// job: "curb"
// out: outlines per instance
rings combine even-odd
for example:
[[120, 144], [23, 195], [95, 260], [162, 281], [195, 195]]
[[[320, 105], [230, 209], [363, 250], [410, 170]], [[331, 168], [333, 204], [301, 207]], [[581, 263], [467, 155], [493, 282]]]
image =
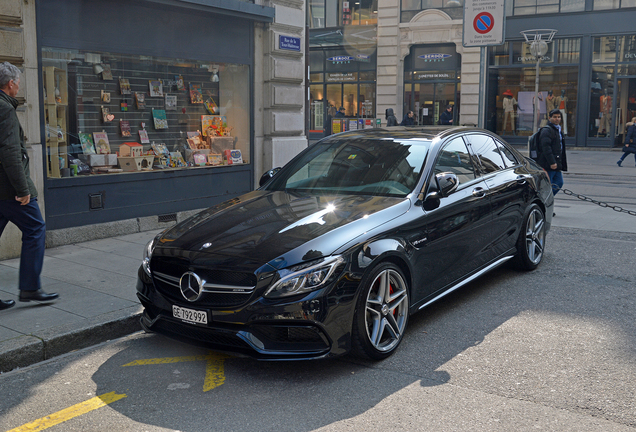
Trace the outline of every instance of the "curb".
[[140, 323], [141, 312], [139, 307], [135, 306], [89, 319], [79, 324], [66, 325], [48, 329], [38, 333], [20, 336], [16, 338], [0, 342], [0, 373], [11, 371], [16, 368], [25, 367], [67, 353], [131, 334], [142, 330]]

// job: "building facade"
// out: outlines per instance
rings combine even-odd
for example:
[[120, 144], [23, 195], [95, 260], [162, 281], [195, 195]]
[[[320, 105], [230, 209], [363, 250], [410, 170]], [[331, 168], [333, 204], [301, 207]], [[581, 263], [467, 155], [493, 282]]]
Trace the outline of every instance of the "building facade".
[[[417, 124], [436, 124], [442, 111], [451, 105], [455, 124], [484, 126], [515, 144], [524, 145], [535, 126], [535, 83], [537, 58], [533, 56], [522, 32], [535, 29], [557, 30], [546, 54], [540, 57], [537, 127], [547, 123], [547, 112], [554, 108], [562, 110], [567, 145], [585, 147], [613, 147], [622, 145], [626, 125], [636, 114], [636, 33], [632, 24], [636, 16], [636, 0], [510, 0], [505, 3], [505, 44], [488, 48], [482, 60], [481, 48], [463, 48], [463, 0], [400, 0], [350, 2], [341, 0], [311, 0], [308, 4], [308, 23], [310, 27], [310, 60], [313, 74], [316, 58], [322, 56], [326, 39], [331, 38], [329, 49], [346, 53], [354, 59], [361, 51], [359, 42], [353, 37], [367, 24], [366, 35], [375, 38], [374, 69], [367, 66], [366, 77], [375, 77], [375, 93], [371, 81], [365, 81], [365, 93], [375, 99], [374, 114], [384, 121], [385, 109], [393, 108], [399, 121], [409, 109], [414, 111]], [[312, 113], [318, 120], [321, 106], [323, 118], [334, 98], [327, 97], [320, 104], [313, 98]], [[325, 132], [313, 121], [310, 136], [314, 138]], [[481, 63], [487, 68], [484, 81], [480, 85]], [[350, 91], [343, 101], [362, 96]], [[369, 40], [364, 50], [373, 51]]]
[[[197, 211], [254, 189], [263, 171], [285, 163], [307, 145], [305, 126], [305, 3], [301, 0], [254, 2], [234, 0], [146, 0], [134, 1], [40, 0], [33, 2], [6, 0], [0, 7], [0, 58], [18, 65], [24, 73], [21, 87], [19, 115], [27, 135], [32, 168], [47, 226], [47, 246], [51, 246], [167, 226]], [[1, 257], [18, 256], [19, 234], [14, 228], [3, 235], [0, 251]]]

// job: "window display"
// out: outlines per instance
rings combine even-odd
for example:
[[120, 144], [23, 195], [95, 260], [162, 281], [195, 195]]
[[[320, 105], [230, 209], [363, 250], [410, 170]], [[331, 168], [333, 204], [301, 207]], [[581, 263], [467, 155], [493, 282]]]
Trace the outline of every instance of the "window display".
[[174, 59], [100, 52], [42, 48], [44, 111], [47, 173], [49, 178], [71, 177], [75, 171], [70, 166], [81, 164], [78, 175], [98, 175], [139, 171], [245, 164], [250, 162], [250, 128], [249, 69], [247, 65]]

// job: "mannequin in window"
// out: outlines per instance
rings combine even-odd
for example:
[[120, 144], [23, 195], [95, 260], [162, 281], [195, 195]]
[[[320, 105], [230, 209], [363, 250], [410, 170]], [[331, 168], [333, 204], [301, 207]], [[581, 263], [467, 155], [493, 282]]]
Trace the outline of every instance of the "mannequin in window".
[[502, 129], [502, 133], [505, 133], [509, 120], [512, 131], [512, 135], [516, 135], [515, 122], [515, 108], [518, 104], [511, 91], [507, 89], [503, 94], [504, 97], [503, 102], [504, 116], [504, 120]]
[[611, 123], [610, 115], [612, 104], [612, 98], [608, 94], [607, 89], [604, 89], [604, 93], [600, 97], [600, 123], [599, 128], [597, 132], [597, 137], [602, 133], [609, 134]]
[[[566, 91], [562, 89], [561, 95], [555, 98], [556, 102], [556, 108], [560, 110], [562, 115], [562, 125], [561, 123], [563, 135], [567, 136], [567, 106], [568, 99], [566, 95]], [[610, 110], [611, 108], [611, 101], [610, 103]], [[607, 129], [609, 130], [609, 124]]]

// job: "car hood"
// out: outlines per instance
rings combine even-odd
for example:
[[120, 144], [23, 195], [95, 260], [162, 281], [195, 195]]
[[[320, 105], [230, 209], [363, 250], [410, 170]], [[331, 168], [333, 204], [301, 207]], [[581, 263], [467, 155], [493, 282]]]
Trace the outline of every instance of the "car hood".
[[238, 257], [269, 264], [275, 268], [280, 268], [300, 262], [331, 255], [337, 248], [368, 231], [406, 212], [410, 207], [410, 200], [406, 198], [367, 196], [324, 196], [295, 194], [279, 191], [255, 191], [210, 208], [182, 222], [165, 232], [158, 240], [157, 247], [162, 248], [176, 248], [189, 251]]

